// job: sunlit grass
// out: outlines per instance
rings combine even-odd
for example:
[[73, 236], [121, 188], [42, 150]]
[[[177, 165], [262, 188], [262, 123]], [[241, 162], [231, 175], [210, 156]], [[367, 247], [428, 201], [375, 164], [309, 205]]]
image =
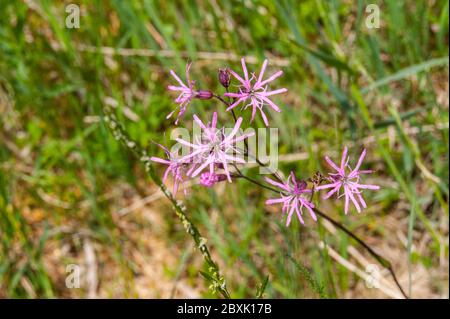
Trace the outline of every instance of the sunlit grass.
[[[206, 267], [166, 200], [155, 195], [158, 191], [136, 159], [114, 139], [101, 119], [105, 105], [111, 106], [134, 140], [151, 152], [161, 152], [149, 141], [168, 142], [171, 123], [164, 119], [174, 106], [167, 90], [169, 68], [181, 73], [187, 60], [194, 62], [193, 73], [198, 85], [220, 91], [213, 70], [226, 66], [239, 67], [239, 56], [248, 56], [252, 69], [258, 68], [266, 56], [277, 69], [284, 69], [280, 84], [290, 90], [284, 98], [275, 98], [283, 113], [270, 115], [272, 127], [280, 127], [280, 155], [290, 155], [295, 159], [280, 161], [281, 171], [295, 170], [305, 179], [324, 167], [323, 154], [340, 154], [342, 145], [348, 145], [353, 155], [367, 147], [369, 164], [377, 170], [373, 178], [383, 189], [367, 197], [371, 207], [363, 213], [344, 216], [342, 204], [332, 201], [322, 207], [392, 261], [405, 288], [409, 286], [413, 297], [448, 296], [448, 199], [449, 195], [448, 108], [448, 1], [380, 1], [381, 29], [365, 28], [365, 6], [373, 1], [282, 0], [278, 1], [149, 1], [76, 1], [83, 9], [79, 29], [64, 28], [65, 6], [64, 1], [26, 1], [3, 1], [0, 5], [0, 204], [0, 297], [85, 297], [93, 288], [95, 295], [127, 297], [213, 296], [198, 272]], [[395, 297], [383, 291], [365, 288], [364, 281], [341, 262], [346, 260], [364, 272], [366, 264], [375, 262], [349, 238], [324, 221], [302, 227], [296, 222], [286, 229], [280, 213], [264, 206], [264, 192], [241, 180], [226, 188], [221, 185], [207, 191], [194, 186], [185, 200], [191, 219], [205, 238], [227, 281], [231, 297], [256, 297], [259, 286], [269, 277], [264, 296], [276, 298], [331, 297]], [[85, 283], [79, 290], [65, 288], [66, 264], [86, 264], [86, 238], [94, 245], [99, 283], [95, 288]], [[186, 115], [208, 116], [221, 105], [195, 101]], [[142, 198], [156, 197], [141, 205]], [[131, 208], [128, 214], [119, 214], [125, 208]], [[264, 126], [258, 118], [254, 126]], [[221, 114], [223, 123], [231, 120]], [[254, 168], [245, 173], [258, 174]]]

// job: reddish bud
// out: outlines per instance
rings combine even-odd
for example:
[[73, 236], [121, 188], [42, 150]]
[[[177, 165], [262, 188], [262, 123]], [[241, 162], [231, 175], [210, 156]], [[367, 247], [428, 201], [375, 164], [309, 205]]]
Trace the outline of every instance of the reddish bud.
[[219, 69], [219, 80], [223, 87], [228, 88], [230, 84], [231, 79], [230, 74], [228, 70], [228, 68], [224, 68], [226, 69]]

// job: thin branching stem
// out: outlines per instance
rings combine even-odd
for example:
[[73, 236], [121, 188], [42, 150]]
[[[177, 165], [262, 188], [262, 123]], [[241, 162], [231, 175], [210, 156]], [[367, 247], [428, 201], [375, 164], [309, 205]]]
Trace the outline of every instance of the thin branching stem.
[[[312, 209], [320, 216], [332, 223], [335, 226], [344, 232], [352, 238], [365, 249], [384, 267], [389, 271], [395, 283], [401, 292], [404, 297], [408, 299], [408, 296], [403, 289], [399, 282], [391, 264], [389, 261], [377, 253], [368, 245], [351, 231], [343, 225], [322, 212], [316, 208]], [[234, 166], [238, 173], [236, 177], [244, 179], [254, 184], [277, 193], [281, 192], [245, 175], [234, 165]], [[230, 104], [217, 94], [213, 96], [220, 101], [228, 107]], [[277, 171], [271, 173], [278, 181], [283, 182]], [[265, 167], [266, 165], [263, 163], [255, 156], [255, 159], [259, 166]], [[246, 149], [245, 155], [249, 156], [248, 151], [247, 142], [245, 139]], [[233, 110], [231, 110], [235, 122], [238, 120]], [[313, 188], [313, 192], [311, 196], [315, 193]]]
[[208, 267], [208, 272], [200, 272], [210, 283], [210, 289], [215, 293], [220, 293], [224, 298], [229, 299], [230, 295], [227, 289], [225, 280], [220, 271], [218, 264], [212, 258], [209, 250], [206, 245], [206, 239], [202, 237], [199, 231], [187, 215], [186, 208], [182, 202], [177, 200], [164, 184], [155, 171], [151, 164], [150, 157], [145, 149], [141, 148], [136, 141], [130, 138], [128, 134], [123, 127], [118, 121], [115, 116], [109, 109], [105, 109], [104, 121], [112, 133], [115, 139], [121, 142], [138, 157], [145, 167], [146, 171], [155, 184], [156, 184], [171, 203], [177, 216], [183, 225], [186, 231], [193, 239], [196, 245], [200, 251]]
[[[350, 230], [340, 223], [316, 208], [313, 208], [314, 212], [331, 223], [336, 227], [345, 233], [352, 238], [367, 251], [371, 255], [384, 267], [389, 271], [396, 285], [399, 289], [403, 296], [407, 299], [409, 298], [408, 296], [400, 284], [391, 263], [388, 260], [377, 253], [367, 244], [355, 234]], [[284, 193], [280, 191], [263, 184], [256, 180], [247, 176], [243, 175], [241, 171], [237, 169], [238, 173], [238, 177], [242, 178], [254, 184], [277, 193], [280, 194]]]

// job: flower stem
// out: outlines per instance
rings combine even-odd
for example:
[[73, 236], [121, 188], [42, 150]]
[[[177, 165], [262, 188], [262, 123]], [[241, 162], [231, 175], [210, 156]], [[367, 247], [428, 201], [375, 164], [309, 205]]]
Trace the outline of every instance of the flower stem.
[[211, 283], [210, 288], [214, 293], [220, 293], [224, 298], [229, 299], [230, 295], [227, 289], [225, 280], [221, 273], [218, 265], [212, 258], [209, 250], [206, 245], [206, 239], [202, 237], [196, 226], [195, 226], [187, 215], [186, 207], [184, 205], [181, 201], [177, 201], [174, 196], [167, 188], [156, 173], [151, 163], [150, 158], [146, 150], [142, 149], [137, 142], [131, 139], [123, 127], [121, 123], [119, 123], [115, 116], [109, 109], [105, 109], [105, 115], [103, 119], [107, 126], [111, 131], [115, 139], [121, 142], [138, 157], [145, 167], [147, 173], [171, 203], [177, 216], [185, 228], [186, 232], [190, 234], [208, 266], [208, 273], [202, 272], [200, 273]]
[[356, 235], [347, 228], [338, 222], [322, 212], [316, 208], [313, 208], [314, 212], [318, 215], [327, 220], [335, 226], [344, 232], [352, 238], [359, 244], [368, 251], [370, 255], [371, 255], [384, 267], [389, 271], [395, 283], [404, 297], [407, 299], [409, 299], [408, 295], [405, 292], [399, 282], [390, 262], [379, 254], [375, 252], [372, 248]]
[[[367, 244], [350, 230], [340, 223], [316, 208], [313, 208], [314, 212], [318, 215], [325, 219], [344, 232], [353, 239], [366, 250], [371, 255], [376, 259], [378, 263], [387, 269], [390, 273], [396, 285], [399, 289], [403, 296], [407, 299], [409, 299], [408, 295], [405, 292], [399, 282], [391, 264], [388, 260], [377, 253]], [[265, 185], [253, 179], [242, 174], [240, 170], [238, 170], [239, 175], [236, 176], [242, 178], [254, 184], [277, 193], [282, 193], [280, 191]]]

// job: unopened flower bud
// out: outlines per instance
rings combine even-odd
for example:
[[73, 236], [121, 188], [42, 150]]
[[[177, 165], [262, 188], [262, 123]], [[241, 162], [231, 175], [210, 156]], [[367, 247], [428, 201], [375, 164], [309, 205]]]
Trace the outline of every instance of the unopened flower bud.
[[217, 174], [208, 172], [204, 172], [206, 173], [201, 174], [200, 179], [200, 184], [207, 187], [211, 187], [218, 182], [219, 182], [223, 181], [227, 179], [227, 176], [223, 174]]
[[199, 99], [206, 100], [211, 99], [213, 97], [213, 93], [211, 91], [205, 90], [199, 90], [198, 92], [197, 90], [195, 97]]
[[219, 80], [223, 87], [228, 88], [230, 84], [231, 78], [230, 79], [230, 74], [228, 68], [224, 68], [226, 69], [219, 69]]

